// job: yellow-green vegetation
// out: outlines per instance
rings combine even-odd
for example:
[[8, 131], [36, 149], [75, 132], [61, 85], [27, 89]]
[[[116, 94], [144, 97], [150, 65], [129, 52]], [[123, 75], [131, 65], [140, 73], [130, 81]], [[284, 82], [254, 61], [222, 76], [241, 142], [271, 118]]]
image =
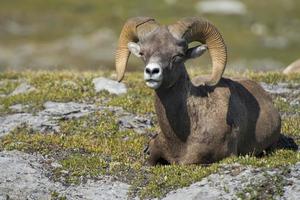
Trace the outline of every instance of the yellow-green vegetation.
[[26, 93], [10, 96], [5, 96], [0, 99], [0, 104], [4, 106], [5, 112], [9, 112], [8, 107], [15, 104], [27, 104], [31, 106], [34, 110], [42, 108], [42, 104], [47, 101], [56, 101], [60, 102], [73, 101], [93, 101], [92, 97], [98, 97], [95, 93], [93, 88], [92, 81], [93, 76], [101, 75], [93, 73], [86, 73], [83, 77], [78, 73], [63, 72], [57, 73], [35, 72], [30, 72], [19, 74], [13, 72], [9, 72], [1, 75], [0, 77], [4, 84], [3, 85], [0, 90], [0, 94], [7, 94], [17, 87], [19, 83], [26, 81], [31, 85], [37, 90]]
[[126, 110], [130, 112], [144, 114], [152, 112], [154, 112], [153, 101], [153, 94], [154, 94], [152, 90], [144, 86], [143, 80], [141, 75], [137, 73], [133, 73], [135, 74], [130, 76], [127, 79], [128, 83], [127, 85], [129, 89], [128, 93], [126, 95], [120, 96], [117, 97], [112, 99], [108, 104], [112, 106], [121, 106]]
[[283, 177], [277, 174], [273, 175], [266, 173], [263, 173], [264, 178], [263, 178], [259, 181], [254, 181], [248, 185], [241, 191], [237, 193], [237, 197], [241, 199], [249, 199], [253, 200], [258, 199], [273, 199], [277, 196], [278, 197], [282, 196], [284, 192], [283, 188], [284, 186], [284, 182]]
[[246, 73], [245, 71], [245, 76], [255, 81], [262, 82], [264, 82], [272, 84], [276, 84], [280, 82], [296, 83], [300, 83], [300, 74], [294, 73], [296, 74], [284, 75], [281, 73], [277, 72], [259, 72], [247, 71]]
[[300, 111], [300, 107], [296, 105], [290, 105], [288, 101], [285, 99], [281, 97], [277, 97], [274, 99], [274, 103], [278, 109], [280, 111], [284, 113], [284, 112], [295, 113], [299, 113]]
[[[174, 165], [150, 167], [146, 165], [147, 156], [142, 152], [149, 140], [148, 135], [136, 133], [132, 130], [119, 130], [118, 118], [114, 112], [107, 110], [103, 110], [78, 119], [61, 121], [59, 133], [46, 134], [32, 131], [29, 127], [21, 127], [0, 139], [0, 150], [18, 150], [30, 153], [37, 152], [57, 160], [62, 166], [52, 169], [52, 179], [62, 181], [68, 184], [77, 183], [87, 178], [96, 178], [102, 175], [109, 175], [132, 185], [130, 195], [137, 195], [142, 198], [161, 197], [169, 191], [178, 188], [189, 185], [217, 171], [225, 164], [238, 163], [255, 167], [270, 168], [288, 166], [300, 161], [300, 153], [289, 150], [278, 150], [268, 155], [262, 157], [246, 156], [228, 158], [214, 164], [206, 166], [194, 165], [186, 166]], [[110, 72], [100, 73], [38, 72], [40, 73], [27, 72], [25, 73], [4, 73], [0, 75], [0, 81], [5, 81], [3, 94], [8, 94], [16, 87], [19, 80], [26, 80], [35, 87], [36, 91], [21, 95], [0, 97], [0, 105], [3, 104], [6, 108], [2, 115], [10, 112], [7, 108], [11, 105], [18, 103], [33, 105], [33, 108], [40, 109], [45, 101], [80, 101], [100, 104], [104, 106], [110, 105], [123, 107], [127, 111], [148, 116], [153, 115], [153, 92], [146, 88], [139, 73], [128, 73], [125, 79], [129, 89], [127, 94], [119, 96], [111, 95], [106, 92], [96, 94], [93, 89], [92, 78], [101, 75], [110, 76]], [[276, 83], [282, 81], [300, 83], [299, 76], [287, 76], [277, 73], [257, 74], [249, 72], [244, 75], [258, 81]], [[300, 115], [293, 115], [283, 119], [282, 129], [283, 133], [294, 138], [298, 145], [300, 144]], [[282, 107], [276, 103], [281, 112], [287, 113], [291, 112], [287, 104]], [[147, 131], [150, 133], [158, 129], [157, 125]], [[279, 185], [275, 192], [282, 194]], [[16, 81], [11, 85], [10, 80]], [[57, 195], [54, 191], [53, 196]], [[194, 75], [195, 71], [190, 73]]]
[[[117, 106], [121, 106], [126, 110], [135, 113], [146, 114], [144, 113], [154, 112], [152, 91], [144, 86], [144, 84], [138, 73], [134, 73], [125, 81], [129, 89], [127, 94], [122, 96], [110, 95], [106, 91], [96, 94], [93, 86], [92, 79], [98, 76], [106, 76], [110, 73], [106, 72], [99, 73], [89, 72], [83, 73], [83, 77], [80, 73], [61, 72], [57, 73], [43, 72], [28, 72], [20, 74], [13, 72], [7, 72], [2, 74], [0, 77], [2, 81], [1, 86], [0, 93], [7, 96], [0, 97], [0, 105], [4, 105], [2, 109], [0, 109], [0, 113], [9, 113], [9, 106], [16, 104], [27, 104], [35, 111], [41, 109], [43, 104], [47, 101], [65, 102], [72, 101], [86, 102], [93, 103], [98, 102], [105, 98], [110, 98], [106, 105]], [[25, 81], [32, 85], [36, 90], [32, 92], [10, 96], [8, 94], [12, 92], [20, 83]]]

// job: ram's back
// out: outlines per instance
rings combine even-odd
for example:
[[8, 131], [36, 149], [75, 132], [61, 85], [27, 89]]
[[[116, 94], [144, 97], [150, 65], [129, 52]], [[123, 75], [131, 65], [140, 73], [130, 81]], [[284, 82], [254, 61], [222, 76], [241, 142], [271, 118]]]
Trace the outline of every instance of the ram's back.
[[[204, 89], [207, 93], [207, 99], [211, 99], [211, 103], [214, 108], [209, 108], [218, 114], [218, 118], [226, 118], [226, 124], [234, 129], [237, 134], [237, 154], [245, 154], [252, 153], [257, 154], [276, 143], [280, 135], [281, 121], [279, 113], [274, 106], [271, 98], [258, 83], [251, 80], [240, 78], [222, 78], [218, 85], [213, 87], [201, 86], [201, 84], [207, 80], [208, 76], [197, 76], [192, 81], [194, 85], [194, 90], [197, 90], [197, 88], [202, 87], [201, 91]], [[224, 127], [223, 123], [220, 127]]]

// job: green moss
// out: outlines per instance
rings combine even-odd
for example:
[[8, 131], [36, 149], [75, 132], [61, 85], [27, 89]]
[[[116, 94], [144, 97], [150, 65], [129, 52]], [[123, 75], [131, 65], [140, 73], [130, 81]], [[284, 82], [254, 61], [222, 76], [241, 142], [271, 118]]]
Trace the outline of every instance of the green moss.
[[235, 195], [241, 199], [247, 199], [251, 200], [262, 199], [276, 199], [284, 194], [284, 190], [283, 188], [285, 184], [285, 182], [281, 174], [275, 174], [273, 175], [266, 173], [263, 174], [264, 178], [263, 179], [259, 179], [257, 180], [253, 179], [251, 183], [245, 187], [242, 191], [240, 191]]
[[153, 91], [145, 87], [143, 80], [138, 77], [138, 73], [128, 73], [126, 79], [128, 88], [128, 93], [120, 96], [110, 95], [106, 90], [99, 93], [94, 92], [94, 87], [92, 83], [92, 79], [97, 76], [109, 76], [110, 73], [85, 73], [81, 74], [77, 73], [61, 72], [43, 72], [35, 73], [31, 72], [21, 73], [16, 73], [8, 72], [2, 74], [2, 80], [8, 82], [0, 89], [0, 94], [8, 94], [20, 83], [17, 81], [10, 81], [10, 78], [17, 78], [24, 79], [37, 89], [31, 92], [12, 96], [0, 97], [0, 105], [3, 105], [2, 113], [10, 113], [9, 106], [16, 104], [29, 104], [31, 108], [31, 111], [36, 111], [42, 109], [43, 104], [47, 101], [65, 102], [72, 101], [98, 102], [105, 98], [109, 101], [106, 105], [122, 107], [129, 112], [142, 114], [154, 112], [153, 101]]
[[2, 80], [0, 83], [0, 95], [6, 95], [10, 94], [18, 85], [19, 83], [19, 81], [14, 81]]
[[300, 83], [300, 74], [296, 74], [286, 75], [280, 72], [273, 72], [259, 73], [251, 71], [249, 71], [245, 73], [245, 76], [255, 81], [261, 82], [265, 82], [271, 84], [275, 84], [279, 82], [285, 82], [296, 83]]
[[278, 96], [274, 98], [273, 102], [276, 108], [282, 113], [292, 114], [296, 114], [300, 112], [300, 106], [296, 105], [291, 105], [288, 100], [282, 97]]
[[118, 128], [117, 120], [115, 117], [112, 112], [103, 110], [104, 111], [99, 111], [94, 113], [91, 115], [74, 120], [61, 121], [60, 126], [60, 130], [62, 135], [91, 135], [99, 137], [110, 137], [114, 136], [119, 135], [124, 132], [119, 131], [119, 126]]
[[250, 155], [235, 157], [230, 157], [225, 159], [220, 163], [226, 164], [235, 163], [239, 163], [243, 165], [250, 165], [256, 167], [263, 167], [270, 168], [286, 166], [292, 165], [300, 161], [300, 153], [289, 150], [278, 150], [273, 153], [269, 155], [261, 157], [250, 156]]
[[67, 198], [59, 193], [60, 192], [54, 191], [52, 191], [51, 194], [51, 200], [67, 200]]
[[6, 79], [13, 80], [17, 80], [23, 77], [23, 74], [18, 72], [12, 71], [8, 71], [4, 73], [0, 73], [0, 80], [4, 80]]
[[[1, 97], [0, 100], [0, 105], [2, 105], [6, 108], [6, 112], [10, 112], [9, 111], [8, 107], [15, 104], [28, 104], [32, 106], [33, 110], [37, 110], [41, 109], [43, 104], [47, 101], [58, 101], [62, 102], [73, 101], [94, 101], [97, 97], [100, 98], [101, 96], [96, 94], [93, 87], [92, 83], [92, 79], [94, 75], [86, 73], [82, 76], [77, 73], [62, 72], [58, 73], [52, 72], [40, 72], [38, 73], [28, 72], [17, 75], [19, 74], [14, 74], [14, 76], [19, 76], [19, 78], [23, 79], [36, 88], [36, 90], [28, 93], [20, 94], [11, 96]], [[7, 93], [17, 86], [18, 82], [11, 82], [5, 78], [12, 76], [10, 73], [4, 74], [3, 79], [9, 83], [2, 90]]]
[[[147, 156], [143, 154], [143, 150], [148, 141], [148, 137], [137, 133], [131, 130], [120, 132], [117, 118], [114, 112], [107, 110], [102, 110], [78, 119], [60, 121], [60, 132], [55, 134], [36, 133], [27, 127], [20, 127], [8, 135], [0, 139], [0, 150], [11, 150], [16, 149], [31, 153], [37, 152], [57, 159], [61, 166], [53, 170], [53, 179], [70, 183], [78, 183], [87, 178], [96, 178], [100, 175], [108, 175], [113, 176], [117, 179], [131, 184], [131, 196], [138, 195], [143, 198], [161, 197], [171, 190], [189, 185], [209, 175], [218, 171], [219, 167], [225, 164], [238, 163], [249, 166], [267, 168], [274, 168], [292, 165], [300, 160], [300, 153], [287, 150], [279, 150], [269, 155], [260, 158], [252, 156], [231, 157], [209, 166], [192, 165], [188, 166], [175, 165], [150, 167], [145, 166]], [[129, 90], [127, 94], [119, 96], [111, 95], [106, 92], [95, 94], [91, 83], [92, 78], [100, 74], [82, 73], [84, 74], [72, 73], [43, 72], [35, 74], [30, 72], [22, 73], [2, 74], [0, 80], [24, 79], [38, 89], [33, 93], [12, 97], [0, 98], [0, 104], [8, 106], [16, 103], [33, 104], [37, 108], [47, 100], [60, 101], [86, 101], [103, 105], [121, 106], [128, 111], [141, 114], [153, 113], [153, 91], [145, 87], [140, 73], [127, 73], [125, 82]], [[300, 145], [300, 117], [284, 117], [282, 125], [282, 132], [294, 138]], [[275, 82], [285, 81], [294, 82], [298, 80], [275, 74], [253, 74], [248, 76], [258, 81]], [[279, 98], [274, 102], [282, 113], [295, 113], [288, 103]], [[149, 132], [158, 132], [158, 126], [152, 128]], [[105, 98], [108, 102], [101, 104], [100, 98]], [[6, 91], [10, 91], [14, 86], [7, 86]], [[256, 188], [253, 185], [248, 188]], [[280, 194], [280, 189], [276, 190]]]
[[137, 76], [131, 75], [128, 76], [128, 81], [131, 81], [126, 84], [127, 85], [129, 89], [127, 94], [121, 96], [117, 96], [113, 98], [109, 101], [108, 105], [115, 106], [119, 106], [130, 112], [135, 113], [144, 114], [154, 112], [154, 100], [153, 96], [154, 94], [152, 90], [146, 87], [144, 83], [142, 77], [140, 80], [135, 78]]
[[160, 197], [164, 195], [168, 192], [175, 189], [187, 186], [197, 181], [200, 181], [202, 178], [218, 171], [218, 164], [214, 164], [209, 166], [204, 167], [197, 165], [192, 165], [186, 166], [178, 165], [162, 166], [152, 167], [148, 169], [144, 169], [143, 173], [140, 173], [138, 177], [134, 181], [132, 187], [132, 193], [138, 188], [143, 187], [136, 193], [142, 198], [149, 198]]
[[69, 173], [65, 178], [66, 183], [80, 183], [80, 178], [86, 176], [92, 177], [96, 177], [103, 174], [106, 174], [106, 170], [109, 165], [107, 161], [102, 158], [98, 155], [90, 155], [74, 154], [60, 161], [61, 166], [63, 167], [55, 169], [56, 178], [63, 175], [61, 170], [68, 170]]
[[287, 118], [282, 121], [282, 133], [290, 136], [294, 138], [299, 146], [300, 142], [300, 119], [299, 115], [298, 117], [294, 116], [296, 117], [291, 117]]

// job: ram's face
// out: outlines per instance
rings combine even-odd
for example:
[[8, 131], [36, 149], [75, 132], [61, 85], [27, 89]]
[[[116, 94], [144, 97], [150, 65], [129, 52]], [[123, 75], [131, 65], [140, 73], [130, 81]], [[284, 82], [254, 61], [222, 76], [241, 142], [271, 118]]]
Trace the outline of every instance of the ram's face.
[[[146, 37], [141, 40], [137, 43], [130, 42], [128, 45], [129, 50], [135, 55], [139, 57], [143, 60], [145, 64], [144, 71], [144, 79], [147, 86], [153, 89], [157, 89], [161, 87], [167, 88], [172, 86], [177, 81], [180, 76], [181, 72], [184, 68], [184, 61], [189, 58], [195, 57], [192, 53], [195, 48], [188, 49], [188, 46], [185, 40], [179, 40], [173, 37], [166, 27], [161, 27]], [[202, 47], [201, 54], [207, 49]], [[195, 47], [198, 48], [198, 52], [200, 47]]]

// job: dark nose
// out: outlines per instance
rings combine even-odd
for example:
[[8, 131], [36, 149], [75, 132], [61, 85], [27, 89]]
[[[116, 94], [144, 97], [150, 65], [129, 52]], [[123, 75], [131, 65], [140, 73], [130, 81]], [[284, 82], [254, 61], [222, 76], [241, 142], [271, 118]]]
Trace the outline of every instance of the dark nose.
[[160, 73], [160, 68], [158, 67], [146, 67], [145, 70], [146, 73], [150, 75], [150, 76], [155, 75]]

